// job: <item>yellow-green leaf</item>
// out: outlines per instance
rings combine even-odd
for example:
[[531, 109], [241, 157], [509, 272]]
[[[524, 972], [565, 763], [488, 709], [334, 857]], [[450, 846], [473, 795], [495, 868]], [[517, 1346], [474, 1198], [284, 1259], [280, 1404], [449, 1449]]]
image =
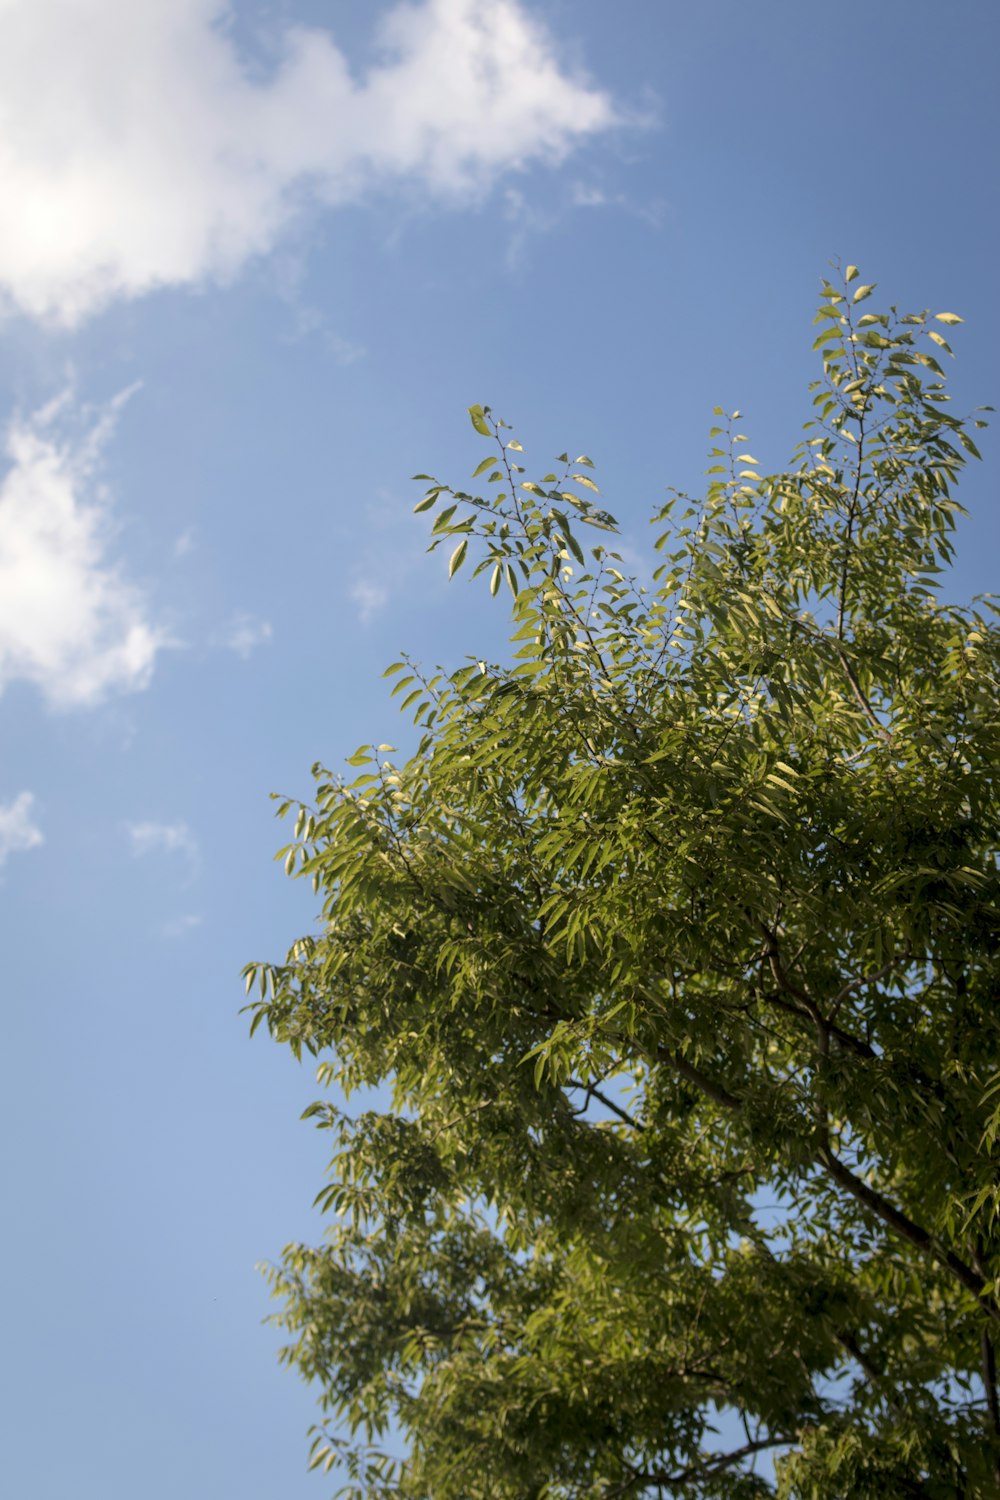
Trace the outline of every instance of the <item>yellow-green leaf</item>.
[[477, 432], [487, 437], [493, 436], [486, 420], [483, 407], [480, 405], [473, 405], [468, 408], [468, 412], [473, 426]]
[[935, 315], [935, 319], [944, 323], [950, 326], [954, 326], [965, 321], [960, 316], [950, 312], [947, 312]]
[[468, 544], [467, 539], [463, 539], [455, 549], [450, 557], [448, 570], [449, 578], [453, 576], [463, 563], [466, 553]]

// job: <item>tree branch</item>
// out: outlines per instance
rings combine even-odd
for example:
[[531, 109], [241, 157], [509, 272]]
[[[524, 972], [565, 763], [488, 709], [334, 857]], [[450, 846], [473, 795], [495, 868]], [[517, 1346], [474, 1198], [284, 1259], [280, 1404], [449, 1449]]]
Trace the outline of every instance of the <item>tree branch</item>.
[[[996, 1359], [994, 1345], [988, 1328], [984, 1326], [981, 1331], [981, 1375], [991, 1427], [995, 1438], [1000, 1442], [1000, 1400], [998, 1396]], [[976, 1240], [972, 1246], [972, 1258], [977, 1271], [985, 1275], [984, 1249], [981, 1240]], [[1000, 1492], [1000, 1453], [998, 1453], [994, 1465], [994, 1478]]]
[[673, 1069], [678, 1075], [691, 1084], [715, 1103], [728, 1110], [739, 1113], [743, 1107], [743, 1101], [682, 1057], [661, 1046], [657, 1046], [654, 1055], [656, 1059]]
[[673, 1473], [638, 1470], [618, 1493], [625, 1494], [629, 1488], [639, 1485], [673, 1486], [712, 1477], [754, 1455], [759, 1452], [777, 1447], [792, 1446], [799, 1440], [793, 1436], [780, 1436], [748, 1442], [738, 1449], [726, 1454], [717, 1455]]
[[837, 650], [838, 658], [854, 694], [866, 717], [885, 743], [891, 742], [892, 736], [891, 732], [879, 719], [870, 701], [863, 691], [846, 654], [842, 647], [838, 643]]
[[[828, 1020], [824, 1018], [824, 1024], [831, 1040], [844, 1050], [849, 1051], [866, 1060], [875, 1060], [878, 1055], [870, 1045]], [[816, 1016], [805, 1008], [774, 993], [765, 993], [760, 996], [764, 1003], [771, 1004], [789, 1014], [795, 1015], [805, 1021], [816, 1023]]]
[[594, 1083], [585, 1083], [580, 1080], [571, 1078], [566, 1081], [569, 1088], [584, 1091], [588, 1097], [596, 1098], [602, 1105], [614, 1114], [624, 1123], [637, 1131], [642, 1131], [647, 1127], [641, 1122], [636, 1120], [626, 1111], [605, 1096]]
[[903, 1414], [903, 1409], [891, 1387], [887, 1390], [887, 1383], [884, 1377], [873, 1365], [850, 1332], [834, 1326], [834, 1334], [838, 1341], [859, 1367], [874, 1390], [880, 1394], [893, 1414], [899, 1419]]
[[869, 975], [861, 975], [854, 979], [845, 982], [834, 998], [832, 1005], [831, 1015], [836, 1015], [847, 996], [854, 989], [862, 988], [867, 985], [877, 983], [888, 976], [899, 964], [908, 962], [910, 958], [910, 949], [908, 943], [903, 953], [894, 957], [880, 969]]
[[[982, 1377], [991, 1424], [994, 1436], [1000, 1441], [1000, 1402], [998, 1398], [996, 1360], [993, 1343], [988, 1329], [984, 1326], [981, 1332]], [[994, 1476], [1000, 1487], [1000, 1456], [995, 1463]]]
[[836, 631], [838, 644], [843, 641], [846, 622], [846, 600], [854, 527], [860, 504], [861, 487], [864, 469], [863, 450], [865, 431], [866, 400], [857, 416], [859, 431], [856, 447], [855, 480], [852, 494], [849, 502], [839, 580]]
[[[936, 1261], [976, 1298], [992, 1320], [1000, 1326], [1000, 1308], [994, 1296], [983, 1296], [987, 1280], [953, 1252], [937, 1242], [932, 1234], [857, 1176], [834, 1152], [827, 1141], [822, 1141], [816, 1154], [816, 1160], [834, 1181], [882, 1221], [922, 1252]], [[663, 1047], [657, 1047], [655, 1056], [714, 1102], [733, 1113], [742, 1112], [744, 1101], [683, 1058]]]
[[962, 1285], [976, 1297], [992, 1319], [1000, 1325], [1000, 1308], [993, 1297], [984, 1297], [987, 1281], [950, 1250], [938, 1245], [931, 1234], [872, 1188], [846, 1166], [827, 1143], [822, 1143], [817, 1153], [817, 1160], [837, 1184], [917, 1248], [937, 1261]]

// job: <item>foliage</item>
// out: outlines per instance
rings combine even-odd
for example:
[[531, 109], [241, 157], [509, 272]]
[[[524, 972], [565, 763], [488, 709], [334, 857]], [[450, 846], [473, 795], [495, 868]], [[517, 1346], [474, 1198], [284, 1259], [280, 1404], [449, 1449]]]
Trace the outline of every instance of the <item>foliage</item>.
[[[322, 1247], [290, 1246], [272, 1277], [291, 1342], [283, 1357], [322, 1390], [312, 1462], [345, 1473], [344, 1495], [459, 1500], [634, 1496], [948, 1497], [999, 1494], [1000, 1435], [993, 1350], [1000, 1327], [997, 765], [1000, 760], [1000, 631], [989, 610], [948, 607], [936, 593], [959, 509], [951, 490], [981, 423], [949, 415], [941, 364], [952, 314], [871, 313], [853, 266], [838, 287], [824, 284], [813, 418], [787, 472], [763, 475], [733, 417], [720, 417], [704, 504], [676, 495], [657, 517], [662, 562], [647, 589], [627, 576], [585, 455], [531, 482], [504, 425], [479, 406], [470, 416], [493, 450], [476, 469], [484, 497], [431, 481], [418, 510], [437, 509], [432, 546], [450, 539], [452, 574], [467, 562], [513, 599], [516, 653], [507, 665], [476, 661], [426, 680], [409, 660], [387, 671], [423, 737], [403, 765], [386, 744], [357, 752], [349, 785], [318, 767], [314, 804], [300, 807], [285, 863], [322, 895], [322, 925], [279, 965], [250, 964], [253, 1024], [320, 1061], [319, 1079], [341, 1091], [306, 1111], [334, 1140], [331, 1179], [317, 1200], [333, 1219]], [[380, 1087], [353, 1118], [341, 1097]]]

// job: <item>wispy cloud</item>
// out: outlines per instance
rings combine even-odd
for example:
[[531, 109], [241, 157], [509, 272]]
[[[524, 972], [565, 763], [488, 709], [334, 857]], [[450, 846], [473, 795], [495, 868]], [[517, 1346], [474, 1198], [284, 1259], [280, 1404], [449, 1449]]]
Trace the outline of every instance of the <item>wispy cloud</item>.
[[33, 820], [34, 794], [23, 790], [10, 803], [0, 803], [0, 867], [4, 864], [10, 854], [27, 851], [44, 843], [44, 836]]
[[314, 337], [335, 363], [345, 367], [367, 356], [367, 350], [364, 345], [337, 332], [326, 312], [305, 294], [308, 259], [308, 239], [300, 238], [295, 244], [284, 246], [271, 257], [269, 269], [275, 291], [288, 308], [290, 315], [290, 330], [286, 337], [290, 342]]
[[[641, 220], [652, 229], [660, 228], [665, 214], [665, 204], [659, 199], [641, 201], [620, 190], [609, 191], [596, 182], [577, 180], [558, 193], [541, 196], [537, 191], [530, 193], [514, 184], [503, 189], [502, 211], [509, 228], [506, 255], [508, 270], [517, 271], [527, 259], [532, 246], [542, 238], [565, 227], [570, 217], [581, 211], [615, 211]], [[637, 118], [636, 123], [646, 125], [652, 122]]]
[[196, 544], [196, 528], [187, 526], [177, 537], [173, 545], [173, 556], [177, 559], [181, 559], [194, 551]]
[[165, 823], [150, 821], [125, 824], [133, 856], [140, 857], [156, 853], [179, 854], [186, 858], [193, 867], [197, 865], [200, 851], [197, 838], [185, 822]]
[[359, 621], [366, 626], [385, 606], [388, 600], [388, 591], [384, 585], [368, 578], [358, 577], [350, 589], [350, 597], [357, 606]]
[[216, 643], [222, 647], [231, 650], [244, 659], [248, 658], [255, 649], [271, 640], [273, 633], [272, 625], [267, 621], [240, 611], [215, 636]]
[[182, 938], [199, 927], [203, 920], [200, 914], [185, 913], [164, 921], [159, 929], [160, 935], [164, 938], [174, 940]]
[[112, 559], [108, 496], [98, 480], [101, 453], [127, 391], [96, 414], [77, 411], [67, 395], [28, 418], [11, 421], [4, 446], [9, 465], [0, 485], [0, 690], [13, 679], [34, 682], [56, 708], [90, 706], [116, 690], [136, 690], [148, 684], [157, 653], [167, 641], [150, 619], [147, 602]]
[[338, 365], [346, 367], [366, 357], [367, 351], [366, 346], [329, 331], [324, 334], [324, 344], [327, 351]]
[[518, 268], [524, 259], [526, 247], [533, 238], [552, 231], [561, 215], [550, 207], [541, 207], [532, 203], [520, 189], [511, 187], [505, 191], [503, 208], [504, 216], [510, 228], [506, 254], [506, 263], [510, 271]]
[[620, 121], [609, 95], [562, 65], [553, 37], [519, 0], [429, 0], [394, 4], [382, 15], [376, 63], [358, 78], [328, 31], [306, 26], [287, 26], [270, 76], [250, 76], [225, 25], [226, 0], [3, 0], [0, 9], [0, 285], [13, 305], [33, 316], [72, 325], [114, 298], [234, 275], [250, 257], [271, 250], [304, 202], [336, 207], [404, 182], [438, 203], [477, 200], [504, 174], [539, 161], [558, 163], [583, 141]]
[[572, 194], [572, 203], [578, 207], [598, 207], [605, 206], [609, 200], [604, 190], [594, 185], [582, 182], [578, 182], [573, 185]]

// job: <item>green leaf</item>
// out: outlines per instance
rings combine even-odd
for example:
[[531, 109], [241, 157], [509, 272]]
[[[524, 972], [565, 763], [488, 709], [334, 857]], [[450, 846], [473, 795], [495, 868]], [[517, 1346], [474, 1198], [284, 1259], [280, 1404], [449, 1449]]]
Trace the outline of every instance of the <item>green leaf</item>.
[[563, 533], [563, 536], [568, 548], [580, 565], [585, 565], [585, 558], [581, 546], [570, 530], [566, 528]]
[[950, 326], [962, 323], [964, 320], [959, 316], [953, 313], [948, 312], [935, 315], [935, 319], [944, 323]]
[[453, 576], [461, 566], [466, 556], [468, 544], [468, 539], [464, 538], [454, 550], [449, 560], [448, 571], [449, 579]]
[[859, 270], [857, 266], [850, 263], [845, 270], [845, 282], [849, 284], [856, 279], [859, 274]]
[[863, 284], [856, 289], [853, 295], [853, 302], [857, 303], [871, 295], [874, 289], [876, 284]]
[[435, 520], [432, 530], [432, 535], [440, 535], [447, 534], [451, 521], [457, 510], [457, 504], [452, 504], [444, 509]]
[[493, 467], [496, 461], [492, 456], [490, 456], [481, 461], [473, 471], [471, 477], [474, 480]]
[[468, 413], [474, 429], [483, 436], [490, 437], [494, 435], [491, 430], [486, 420], [483, 407], [479, 405], [473, 405], [468, 408]]

